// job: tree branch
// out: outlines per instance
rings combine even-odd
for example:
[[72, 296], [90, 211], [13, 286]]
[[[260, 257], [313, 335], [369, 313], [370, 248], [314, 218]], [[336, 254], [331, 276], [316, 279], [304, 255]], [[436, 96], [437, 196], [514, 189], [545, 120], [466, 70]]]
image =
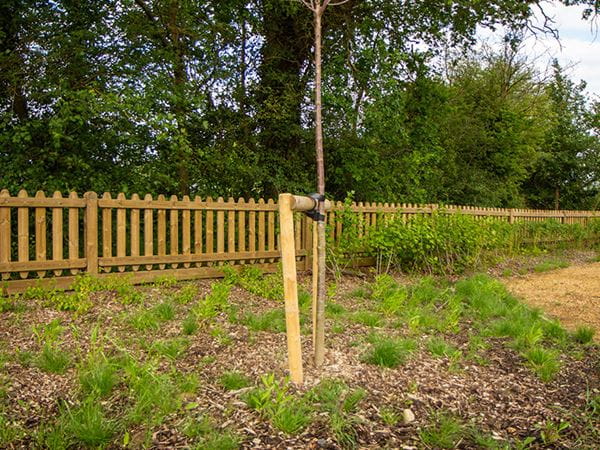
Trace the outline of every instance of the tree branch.
[[160, 40], [164, 47], [166, 48], [170, 47], [170, 43], [166, 36], [161, 32], [161, 27], [158, 19], [152, 12], [148, 5], [142, 0], [134, 0], [136, 4], [140, 7], [149, 20], [156, 26]]

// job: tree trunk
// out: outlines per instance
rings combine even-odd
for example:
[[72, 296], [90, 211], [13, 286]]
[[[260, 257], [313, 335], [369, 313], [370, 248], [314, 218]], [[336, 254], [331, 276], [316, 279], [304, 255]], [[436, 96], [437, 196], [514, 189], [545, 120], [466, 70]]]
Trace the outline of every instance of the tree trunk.
[[[316, 133], [315, 137], [316, 153], [317, 178], [318, 194], [325, 195], [325, 187], [324, 156], [322, 129], [321, 72], [321, 21], [323, 10], [320, 4], [315, 7], [314, 14], [315, 48], [315, 125]], [[318, 269], [317, 292], [317, 305], [315, 329], [315, 336], [314, 351], [315, 365], [318, 367], [322, 365], [324, 361], [325, 342], [324, 331], [325, 299], [326, 295], [326, 273], [325, 258], [326, 254], [325, 221], [319, 221], [317, 229], [318, 233]], [[319, 213], [324, 216], [325, 214], [325, 206], [324, 202], [319, 202]]]

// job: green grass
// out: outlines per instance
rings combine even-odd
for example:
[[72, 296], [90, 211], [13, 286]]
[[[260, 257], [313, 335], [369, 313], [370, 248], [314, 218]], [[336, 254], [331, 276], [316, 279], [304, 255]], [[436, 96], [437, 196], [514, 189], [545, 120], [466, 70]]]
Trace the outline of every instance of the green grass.
[[68, 353], [57, 346], [52, 344], [45, 344], [40, 352], [35, 359], [35, 364], [41, 369], [47, 372], [59, 374], [63, 374], [71, 366], [72, 362], [71, 358]]
[[342, 380], [332, 379], [324, 379], [306, 394], [306, 398], [313, 406], [317, 410], [322, 412], [323, 417], [326, 417], [328, 426], [336, 441], [343, 448], [352, 448], [356, 446], [358, 436], [357, 433], [357, 426], [361, 420], [355, 414], [360, 403], [366, 397], [366, 391], [360, 388], [356, 389], [352, 389], [345, 384]]
[[64, 431], [75, 443], [82, 444], [89, 447], [97, 447], [105, 445], [111, 441], [117, 430], [117, 423], [106, 417], [101, 404], [97, 399], [92, 396], [86, 398], [79, 406], [73, 409], [67, 408], [64, 412], [62, 418], [64, 422]]
[[379, 327], [384, 323], [380, 315], [374, 312], [369, 311], [365, 310], [361, 310], [356, 312], [349, 316], [349, 320], [354, 323], [370, 327]]
[[133, 313], [130, 315], [128, 321], [131, 326], [135, 329], [139, 331], [145, 331], [158, 330], [160, 327], [160, 320], [152, 310], [146, 310], [144, 309]]
[[285, 332], [285, 313], [282, 307], [269, 310], [261, 314], [247, 313], [240, 319], [240, 323], [246, 326], [253, 331], [267, 331], [277, 333]]
[[421, 429], [419, 433], [419, 437], [422, 443], [429, 448], [451, 449], [456, 447], [466, 434], [466, 430], [460, 421], [448, 413], [444, 412], [440, 412], [431, 416], [430, 424]]
[[237, 371], [229, 371], [222, 374], [219, 379], [220, 384], [228, 391], [238, 390], [247, 387], [251, 385], [251, 380], [246, 376], [242, 373]]
[[153, 354], [165, 357], [171, 360], [177, 359], [183, 355], [189, 346], [189, 341], [185, 338], [171, 338], [167, 339], [160, 339], [153, 342], [152, 343], [149, 348], [150, 353]]
[[443, 338], [439, 337], [431, 337], [427, 342], [426, 346], [431, 355], [438, 358], [449, 357], [456, 355], [456, 353], [460, 351], [452, 345], [446, 342]]
[[196, 317], [192, 314], [190, 314], [183, 320], [182, 325], [182, 333], [189, 336], [194, 334], [198, 331], [199, 327], [198, 321]]
[[535, 347], [528, 350], [524, 353], [524, 356], [533, 370], [539, 376], [541, 380], [546, 382], [551, 381], [559, 370], [561, 366], [557, 351], [548, 349], [541, 347]]
[[417, 346], [416, 342], [411, 339], [390, 338], [379, 336], [372, 338], [370, 346], [361, 359], [367, 363], [381, 366], [389, 368], [393, 368], [405, 363], [412, 352], [416, 350]]
[[189, 283], [183, 286], [179, 291], [174, 294], [172, 298], [175, 303], [184, 305], [190, 303], [197, 297], [198, 293], [198, 288], [195, 284]]
[[591, 343], [594, 337], [595, 333], [595, 329], [585, 326], [579, 326], [573, 334], [573, 338], [577, 343], [582, 344], [586, 344]]
[[163, 302], [157, 305], [153, 308], [153, 313], [159, 321], [163, 321], [164, 322], [172, 320], [175, 318], [176, 313], [174, 305], [168, 301]]
[[554, 260], [550, 261], [545, 261], [536, 265], [533, 270], [538, 273], [543, 272], [554, 270], [561, 268], [565, 268], [569, 266], [569, 262], [562, 260]]
[[276, 428], [287, 434], [293, 435], [302, 431], [312, 420], [312, 410], [307, 403], [304, 398], [295, 396], [289, 392], [289, 387], [287, 381], [282, 382], [276, 379], [273, 374], [261, 376], [261, 385], [253, 389], [245, 394], [244, 399], [248, 407], [255, 410], [270, 421]]
[[164, 416], [178, 409], [180, 405], [180, 399], [178, 395], [178, 387], [173, 378], [166, 374], [158, 372], [153, 362], [140, 363], [130, 358], [124, 362], [124, 380], [131, 394], [133, 401], [126, 414], [125, 422], [133, 424], [147, 423], [152, 425], [160, 423]]
[[92, 355], [85, 364], [79, 368], [79, 380], [82, 392], [87, 395], [94, 394], [100, 397], [104, 397], [110, 394], [119, 381], [119, 377], [117, 371], [117, 366], [102, 355]]

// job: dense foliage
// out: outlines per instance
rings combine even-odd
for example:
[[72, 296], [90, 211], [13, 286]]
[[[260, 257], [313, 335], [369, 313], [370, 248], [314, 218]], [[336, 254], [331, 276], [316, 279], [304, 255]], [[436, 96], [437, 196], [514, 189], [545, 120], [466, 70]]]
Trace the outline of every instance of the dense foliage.
[[358, 216], [347, 208], [337, 216], [343, 222], [343, 238], [338, 242], [330, 242], [329, 259], [331, 266], [338, 267], [349, 264], [357, 257], [368, 256], [375, 257], [378, 270], [385, 272], [392, 268], [410, 271], [423, 271], [431, 273], [460, 273], [468, 269], [481, 268], [498, 257], [512, 256], [528, 250], [539, 251], [549, 247], [562, 246], [574, 248], [595, 243], [600, 240], [600, 219], [590, 220], [588, 224], [565, 224], [553, 219], [539, 222], [516, 222], [511, 224], [505, 220], [491, 217], [477, 217], [458, 213], [446, 214], [443, 210], [428, 214], [417, 214], [413, 216], [398, 215], [394, 218], [379, 217], [377, 227], [362, 235]]
[[[0, 187], [9, 189], [99, 191], [177, 194], [271, 196], [283, 191], [305, 192], [314, 190], [314, 162], [311, 105], [312, 55], [311, 14], [298, 2], [286, 0], [111, 0], [100, 2], [92, 0], [4, 0], [0, 6]], [[484, 2], [454, 1], [351, 0], [327, 11], [324, 24], [324, 111], [328, 190], [337, 199], [354, 189], [357, 200], [466, 203], [483, 205], [594, 208], [598, 198], [598, 105], [585, 97], [582, 84], [573, 83], [557, 65], [551, 78], [543, 79], [515, 51], [521, 31], [531, 27], [530, 16], [540, 2], [509, 0]], [[493, 28], [502, 24], [513, 31], [502, 54], [469, 52], [478, 26]], [[562, 3], [587, 5], [584, 15], [589, 17], [599, 12], [594, 0], [566, 0]]]

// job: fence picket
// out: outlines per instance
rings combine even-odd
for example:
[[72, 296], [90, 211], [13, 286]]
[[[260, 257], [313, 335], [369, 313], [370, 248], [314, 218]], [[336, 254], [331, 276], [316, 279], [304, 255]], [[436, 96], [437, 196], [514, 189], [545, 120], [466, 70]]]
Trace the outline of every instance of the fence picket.
[[[166, 209], [159, 209], [157, 213], [158, 221], [157, 239], [158, 255], [161, 256], [166, 256]], [[165, 202], [165, 198], [162, 194], [158, 196], [158, 201]], [[159, 269], [164, 270], [166, 266], [165, 264], [159, 264]]]
[[[104, 208], [102, 211], [102, 232], [103, 250], [102, 254], [104, 258], [112, 256], [112, 208]], [[109, 200], [111, 199], [111, 193], [105, 192], [102, 198]], [[108, 272], [112, 269], [108, 267], [103, 270]]]
[[[130, 211], [130, 253], [132, 257], [136, 257], [140, 255], [140, 209], [135, 208]], [[135, 201], [140, 201], [138, 194], [133, 194], [131, 199]], [[133, 265], [132, 268], [133, 271], [138, 271], [140, 266], [138, 265]]]
[[[191, 255], [191, 211], [186, 209], [182, 211], [182, 254], [187, 255]], [[183, 197], [183, 201], [187, 202], [191, 201], [187, 195]], [[183, 263], [184, 268], [190, 268], [190, 263]]]
[[[117, 208], [117, 222], [116, 226], [117, 236], [117, 257], [122, 257], [126, 256], [126, 208]], [[116, 199], [122, 201], [127, 199], [123, 193], [119, 193]], [[125, 266], [121, 265], [117, 267], [119, 272], [125, 272]]]
[[[59, 261], [63, 260], [63, 209], [59, 207], [55, 208], [52, 208], [52, 261]], [[53, 195], [53, 199], [62, 199], [62, 194], [57, 191]], [[61, 276], [63, 271], [60, 268], [53, 271], [55, 276]]]
[[[144, 256], [153, 256], [153, 244], [154, 240], [153, 233], [153, 210], [150, 208], [146, 208], [144, 211]], [[152, 194], [145, 194], [144, 200], [150, 205], [152, 201]], [[151, 270], [153, 266], [149, 264], [145, 266], [146, 270]]]
[[[236, 233], [235, 216], [236, 212], [232, 209], [227, 212], [227, 253], [235, 253], [235, 237]], [[235, 201], [231, 196], [228, 200], [228, 204], [235, 205]]]
[[[179, 211], [176, 209], [170, 209], [170, 255], [179, 255]], [[172, 195], [170, 200], [175, 203], [178, 199], [176, 195]], [[172, 263], [170, 268], [177, 269], [179, 265], [176, 263]]]
[[[11, 236], [10, 213], [11, 212], [9, 207], [0, 207], [0, 263], [8, 264], [11, 260]], [[10, 193], [4, 188], [0, 193], [0, 199], [6, 198], [10, 198]], [[9, 272], [3, 272], [1, 277], [3, 281], [11, 277]]]
[[[194, 210], [194, 254], [202, 254], [202, 227], [202, 211], [198, 210]], [[194, 200], [195, 203], [201, 203], [201, 197], [196, 196]], [[200, 263], [196, 263], [196, 267], [200, 267]]]
[[[214, 250], [214, 215], [213, 211], [209, 209], [206, 213], [206, 237], [205, 254], [213, 254]], [[212, 197], [207, 197], [206, 202], [209, 206], [213, 203]]]
[[[238, 212], [238, 252], [246, 252], [246, 213], [243, 209]], [[238, 204], [241, 205], [245, 204], [245, 199], [240, 197], [238, 200]]]
[[[22, 207], [17, 210], [18, 220], [18, 262], [25, 262], [29, 261], [29, 211], [28, 207]], [[28, 194], [24, 189], [18, 192], [18, 198], [27, 198]], [[27, 278], [29, 273], [25, 271], [19, 273], [19, 276], [23, 279]]]
[[[47, 256], [46, 213], [46, 208], [40, 207], [35, 208], [35, 237], [36, 257], [36, 261], [45, 261]], [[35, 196], [37, 198], [45, 198], [45, 195], [43, 191], [38, 191]], [[37, 273], [39, 278], [45, 277], [47, 271], [38, 271]]]
[[[69, 237], [69, 259], [74, 260], [79, 258], [79, 208], [76, 207], [68, 209]], [[74, 192], [70, 192], [69, 198], [74, 199], [78, 199], [78, 194]], [[75, 274], [79, 273], [79, 269], [71, 269], [71, 274], [75, 275]]]

